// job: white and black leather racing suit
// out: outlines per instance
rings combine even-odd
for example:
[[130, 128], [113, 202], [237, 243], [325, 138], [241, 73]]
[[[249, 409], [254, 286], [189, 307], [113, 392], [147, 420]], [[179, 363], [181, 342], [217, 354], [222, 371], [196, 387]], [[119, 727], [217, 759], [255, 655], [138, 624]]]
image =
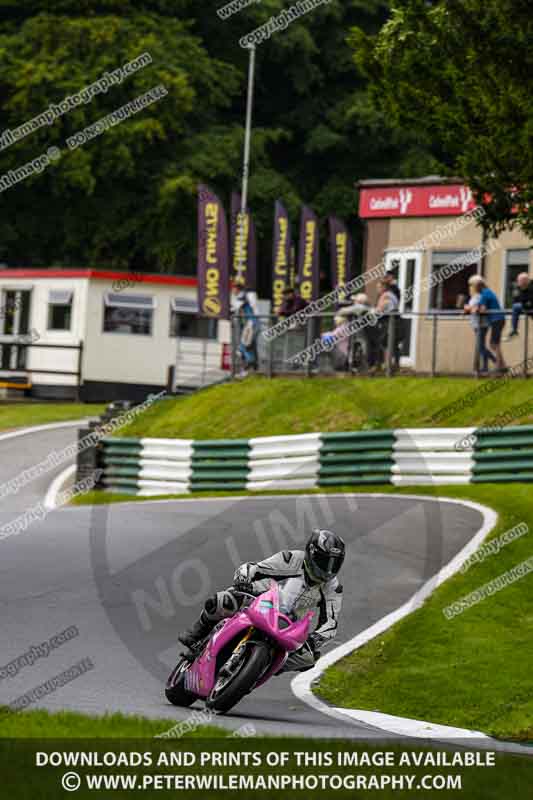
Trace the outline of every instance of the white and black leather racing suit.
[[313, 667], [322, 645], [331, 640], [336, 636], [342, 604], [342, 586], [336, 576], [324, 583], [309, 583], [304, 569], [304, 552], [299, 550], [283, 550], [262, 561], [246, 563], [240, 566], [234, 574], [234, 585], [210, 598], [205, 603], [205, 616], [214, 623], [231, 616], [239, 610], [242, 599], [233, 594], [234, 587], [248, 583], [252, 585], [252, 592], [257, 595], [269, 589], [271, 579], [282, 583], [285, 603], [299, 619], [309, 610], [315, 608], [319, 609], [318, 619], [307, 641], [302, 647], [290, 654], [282, 671], [303, 671]]

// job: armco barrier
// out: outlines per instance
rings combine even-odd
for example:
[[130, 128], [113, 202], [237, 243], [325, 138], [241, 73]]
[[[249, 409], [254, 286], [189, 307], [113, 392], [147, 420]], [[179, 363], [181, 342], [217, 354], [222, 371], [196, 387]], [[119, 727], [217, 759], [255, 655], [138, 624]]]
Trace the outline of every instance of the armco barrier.
[[110, 491], [143, 495], [178, 494], [206, 490], [248, 490], [307, 489], [325, 486], [384, 484], [414, 486], [533, 480], [533, 425], [499, 429], [467, 428], [405, 429], [265, 437], [245, 439], [196, 441], [183, 439], [127, 438], [107, 438], [103, 440], [104, 487]]
[[497, 429], [479, 429], [475, 431], [474, 460], [472, 482], [494, 482], [498, 483], [509, 482], [533, 482], [533, 426], [527, 426], [515, 426]]

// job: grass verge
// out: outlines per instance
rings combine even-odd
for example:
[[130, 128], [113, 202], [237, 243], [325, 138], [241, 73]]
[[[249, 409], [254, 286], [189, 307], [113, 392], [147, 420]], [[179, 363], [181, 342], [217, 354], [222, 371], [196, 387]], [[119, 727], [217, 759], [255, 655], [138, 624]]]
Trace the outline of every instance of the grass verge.
[[0, 432], [16, 428], [81, 419], [99, 415], [104, 410], [105, 406], [101, 404], [63, 403], [0, 403]]
[[[155, 736], [168, 730], [181, 720], [163, 719], [150, 719], [142, 717], [117, 713], [100, 716], [92, 716], [71, 712], [50, 713], [44, 710], [12, 711], [4, 707], [0, 707], [0, 738], [146, 738]], [[183, 733], [183, 738], [203, 738], [226, 737], [233, 732], [218, 726], [193, 726]]]

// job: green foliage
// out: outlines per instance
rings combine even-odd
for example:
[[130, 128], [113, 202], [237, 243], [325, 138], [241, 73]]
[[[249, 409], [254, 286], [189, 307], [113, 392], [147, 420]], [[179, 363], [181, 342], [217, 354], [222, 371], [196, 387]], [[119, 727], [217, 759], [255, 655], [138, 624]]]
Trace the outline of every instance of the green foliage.
[[445, 0], [429, 3], [418, 0], [398, 0], [392, 4], [391, 17], [376, 36], [370, 36], [359, 28], [351, 32], [350, 41], [356, 63], [371, 80], [372, 93], [376, 106], [391, 117], [399, 128], [415, 127], [427, 143], [439, 142], [442, 149], [441, 160], [449, 173], [463, 175], [487, 209], [487, 227], [493, 235], [510, 225], [518, 224], [528, 235], [533, 235], [533, 107], [531, 101], [533, 65], [533, 19], [529, 0]]
[[[4, 192], [0, 235], [12, 240], [7, 253], [11, 262], [51, 263], [128, 265], [139, 260], [148, 265], [174, 266], [177, 251], [190, 252], [193, 226], [192, 198], [198, 176], [191, 171], [191, 155], [199, 145], [197, 132], [213, 123], [219, 110], [228, 107], [238, 87], [237, 69], [209, 57], [188, 22], [175, 19], [162, 20], [146, 13], [130, 18], [109, 16], [85, 17], [58, 17], [44, 13], [28, 18], [19, 29], [0, 35], [0, 65], [5, 108], [4, 127], [12, 129], [123, 64], [148, 51], [154, 62], [56, 120], [52, 125], [37, 130], [1, 153], [2, 173], [26, 163], [54, 145], [62, 149], [62, 160]], [[159, 84], [166, 87], [169, 95], [72, 152], [65, 145], [66, 139]], [[179, 178], [171, 205], [163, 203], [166, 181]], [[219, 137], [219, 157], [231, 147], [231, 130], [228, 126], [227, 137]], [[176, 219], [188, 220], [178, 228]]]
[[[195, 272], [196, 184], [205, 181], [227, 201], [230, 192], [240, 185], [248, 54], [237, 41], [287, 6], [282, 0], [263, 0], [224, 20], [215, 13], [224, 1], [155, 0], [0, 0], [0, 131], [14, 128], [144, 52], [150, 52], [154, 63], [0, 152], [0, 176], [47, 152], [50, 146], [61, 148], [62, 158], [37, 174], [0, 193], [0, 259], [12, 265], [97, 265], [186, 273]], [[311, 204], [322, 218], [333, 212], [350, 219], [356, 238], [361, 233], [354, 215], [357, 199], [354, 183], [360, 178], [425, 173], [433, 167], [432, 157], [414, 134], [392, 129], [387, 115], [375, 109], [369, 101], [366, 79], [355, 66], [346, 34], [355, 24], [368, 33], [376, 33], [387, 19], [388, 3], [384, 0], [351, 0], [320, 6], [258, 46], [249, 199], [256, 218], [264, 276], [269, 274], [273, 201], [281, 195], [295, 224], [301, 203]], [[161, 83], [169, 95], [72, 152], [66, 145], [67, 138]]]

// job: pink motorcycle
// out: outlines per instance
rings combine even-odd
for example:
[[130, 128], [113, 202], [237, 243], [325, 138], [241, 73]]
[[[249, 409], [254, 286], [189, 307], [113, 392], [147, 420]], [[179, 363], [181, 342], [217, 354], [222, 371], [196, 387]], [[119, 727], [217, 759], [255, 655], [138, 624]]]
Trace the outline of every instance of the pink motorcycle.
[[204, 699], [207, 709], [219, 714], [226, 713], [247, 694], [264, 683], [282, 668], [290, 653], [301, 647], [307, 639], [314, 611], [309, 611], [300, 621], [280, 610], [280, 588], [273, 580], [269, 590], [256, 597], [243, 592], [239, 592], [248, 604], [232, 617], [218, 623], [211, 633], [207, 641], [201, 642], [190, 657], [183, 656], [172, 672], [167, 682], [165, 692], [167, 698], [171, 704], [188, 707], [197, 699]]

